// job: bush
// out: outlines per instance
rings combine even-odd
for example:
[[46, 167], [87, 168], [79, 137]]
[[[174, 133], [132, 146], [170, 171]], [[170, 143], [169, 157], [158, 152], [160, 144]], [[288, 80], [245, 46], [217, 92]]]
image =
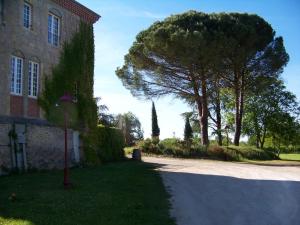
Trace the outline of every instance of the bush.
[[206, 149], [206, 148], [198, 144], [198, 145], [187, 146], [185, 141], [181, 141], [180, 139], [172, 138], [168, 138], [163, 140], [158, 143], [157, 142], [156, 140], [148, 139], [139, 142], [138, 147], [143, 152], [147, 154], [154, 154], [178, 157], [190, 158], [201, 157], [207, 156]]
[[240, 147], [235, 146], [231, 146], [226, 149], [227, 152], [231, 152], [231, 154], [239, 155], [240, 159], [241, 158], [252, 160], [275, 160], [279, 159], [277, 155], [276, 154], [272, 152], [267, 150], [259, 149], [253, 147], [247, 146], [238, 146]]
[[102, 126], [98, 126], [96, 135], [97, 137], [96, 141], [97, 145], [97, 152], [100, 159], [105, 162], [114, 161], [124, 159], [124, 152], [123, 150], [125, 146], [124, 138], [123, 134], [121, 130], [116, 128], [111, 128]]
[[102, 126], [98, 126], [97, 128], [93, 130], [87, 135], [83, 138], [85, 158], [86, 165], [96, 165], [100, 163], [100, 161], [105, 162], [116, 161], [120, 160], [124, 158], [124, 153], [123, 149], [125, 145], [124, 142], [124, 137], [120, 129], [115, 128], [111, 128]]
[[208, 155], [213, 158], [227, 161], [236, 161], [240, 160], [241, 157], [240, 156], [237, 152], [229, 150], [217, 145], [213, 145], [208, 148]]
[[92, 166], [99, 165], [100, 163], [100, 159], [97, 153], [97, 141], [96, 132], [89, 132], [89, 133], [81, 137], [83, 141], [84, 157], [85, 158], [84, 161], [87, 166]]
[[250, 146], [234, 146], [224, 147], [216, 145], [211, 145], [207, 148], [199, 143], [199, 139], [193, 139], [191, 146], [187, 146], [185, 142], [175, 138], [168, 138], [161, 141], [157, 144], [157, 142], [151, 139], [147, 139], [143, 141], [139, 142], [138, 148], [143, 152], [149, 154], [154, 154], [185, 158], [211, 158], [220, 160], [231, 161], [239, 161], [243, 159], [254, 160], [272, 160], [279, 159], [275, 153], [267, 150], [258, 149]]

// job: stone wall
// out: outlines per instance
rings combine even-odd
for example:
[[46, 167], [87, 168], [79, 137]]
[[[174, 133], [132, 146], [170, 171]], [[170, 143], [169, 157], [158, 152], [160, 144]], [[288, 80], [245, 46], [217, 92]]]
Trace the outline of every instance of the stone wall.
[[[43, 125], [39, 125], [27, 123], [25, 126], [25, 140], [26, 168], [31, 169], [62, 169], [64, 166], [64, 130], [58, 127]], [[12, 156], [12, 150], [10, 146], [10, 139], [8, 135], [13, 126], [9, 123], [0, 123], [0, 168], [6, 170], [12, 169], [14, 164]], [[69, 166], [73, 166], [75, 163], [75, 155], [73, 147], [73, 130], [68, 129], [68, 144], [69, 162]], [[79, 149], [80, 159], [82, 159], [82, 153]], [[1, 169], [0, 170], [0, 176], [1, 174]]]
[[[26, 126], [26, 133], [27, 143], [26, 148], [27, 158], [27, 162], [28, 168], [49, 169], [60, 169], [64, 167], [64, 130], [60, 128], [54, 127], [41, 126], [31, 125]], [[70, 160], [74, 159], [73, 144], [73, 131], [68, 129], [68, 146], [69, 158]]]
[[11, 124], [0, 124], [0, 175], [6, 170], [7, 170], [11, 169], [12, 165], [11, 160], [11, 153], [9, 143], [10, 145], [8, 134], [11, 129]]

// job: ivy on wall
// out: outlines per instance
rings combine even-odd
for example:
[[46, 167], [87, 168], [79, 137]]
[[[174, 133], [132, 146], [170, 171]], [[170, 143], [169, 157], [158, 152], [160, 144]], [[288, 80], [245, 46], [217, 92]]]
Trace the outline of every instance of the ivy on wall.
[[[81, 131], [85, 156], [85, 162], [89, 165], [94, 165], [100, 162], [99, 156], [97, 154], [97, 149], [89, 147], [96, 145], [85, 140], [96, 141], [92, 138], [97, 129], [97, 105], [93, 95], [94, 75], [94, 42], [93, 25], [81, 22], [78, 30], [70, 41], [64, 44], [63, 49], [60, 56], [59, 63], [54, 67], [50, 76], [46, 76], [44, 83], [44, 89], [39, 98], [39, 104], [44, 111], [47, 120], [55, 124], [60, 126], [63, 124], [64, 110], [67, 110], [69, 119], [68, 126]], [[69, 104], [67, 107], [63, 108], [59, 101], [60, 97], [64, 95], [66, 93], [73, 95], [76, 100], [76, 104]]]
[[39, 104], [44, 111], [47, 119], [51, 122], [58, 123], [59, 114], [62, 112], [56, 109], [60, 98], [66, 92], [72, 95], [76, 98], [76, 103], [75, 105], [78, 116], [77, 128], [87, 131], [95, 128], [97, 124], [97, 106], [93, 95], [94, 73], [94, 41], [93, 26], [84, 22], [81, 22], [77, 32], [74, 35], [70, 42], [64, 43], [59, 62], [53, 69], [51, 75], [46, 77], [44, 83], [44, 89], [39, 99]]

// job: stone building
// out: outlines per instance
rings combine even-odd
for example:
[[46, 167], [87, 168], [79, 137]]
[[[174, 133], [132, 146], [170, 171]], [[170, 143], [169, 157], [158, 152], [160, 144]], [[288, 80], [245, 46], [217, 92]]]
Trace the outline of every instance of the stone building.
[[[51, 74], [52, 67], [58, 62], [63, 43], [69, 40], [77, 29], [81, 20], [93, 24], [101, 17], [97, 14], [74, 0], [0, 0], [0, 76], [1, 80], [0, 85], [0, 173], [15, 167], [22, 169], [33, 168], [45, 169], [62, 167], [64, 147], [63, 130], [52, 126], [44, 119], [42, 110], [38, 106], [37, 98], [43, 89], [43, 81], [47, 75]], [[79, 162], [81, 157], [78, 144], [79, 142], [78, 133], [70, 130], [68, 139], [70, 148], [69, 151], [73, 161]], [[17, 147], [14, 147], [14, 142], [9, 134], [12, 129], [16, 130], [17, 138]]]

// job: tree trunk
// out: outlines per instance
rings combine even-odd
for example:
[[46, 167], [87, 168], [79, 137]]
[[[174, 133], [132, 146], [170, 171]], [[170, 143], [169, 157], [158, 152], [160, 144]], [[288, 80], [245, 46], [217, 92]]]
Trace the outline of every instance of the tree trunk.
[[257, 133], [256, 135], [256, 148], [260, 148], [260, 143], [259, 139], [260, 139]]
[[241, 76], [241, 84], [238, 77], [236, 80], [235, 89], [235, 106], [236, 110], [235, 119], [235, 130], [234, 141], [234, 145], [239, 146], [240, 137], [241, 135], [242, 122], [244, 103], [244, 85], [243, 76]]
[[255, 111], [254, 114], [254, 119], [253, 117], [254, 122], [254, 125], [256, 137], [256, 148], [260, 148], [261, 138], [261, 133], [258, 123], [257, 115]]
[[201, 117], [202, 119], [202, 103], [201, 98], [200, 96], [196, 96], [196, 102], [199, 118], [199, 122], [201, 137], [201, 144], [203, 144], [202, 133], [203, 133], [202, 128]]
[[267, 132], [266, 128], [266, 126], [263, 131], [263, 137], [262, 135], [260, 146], [262, 150], [264, 147], [265, 140], [266, 134], [266, 130]]
[[201, 131], [202, 144], [206, 146], [210, 145], [209, 144], [208, 133], [208, 110], [207, 93], [207, 86], [205, 78], [203, 78], [201, 83], [202, 99], [202, 107], [201, 124]]
[[221, 110], [220, 93], [219, 89], [215, 90], [217, 91], [216, 104], [216, 125], [217, 129], [218, 143], [221, 147], [222, 145], [222, 133], [221, 131], [222, 127]]
[[198, 87], [196, 82], [195, 81], [193, 87], [195, 96], [195, 100], [197, 107], [199, 117], [199, 121], [201, 136], [201, 144], [207, 146], [208, 146], [209, 142], [208, 137], [208, 107], [207, 103], [206, 86], [206, 82], [204, 79], [204, 84], [202, 81], [202, 95], [205, 95], [201, 97], [199, 94], [199, 87]]

